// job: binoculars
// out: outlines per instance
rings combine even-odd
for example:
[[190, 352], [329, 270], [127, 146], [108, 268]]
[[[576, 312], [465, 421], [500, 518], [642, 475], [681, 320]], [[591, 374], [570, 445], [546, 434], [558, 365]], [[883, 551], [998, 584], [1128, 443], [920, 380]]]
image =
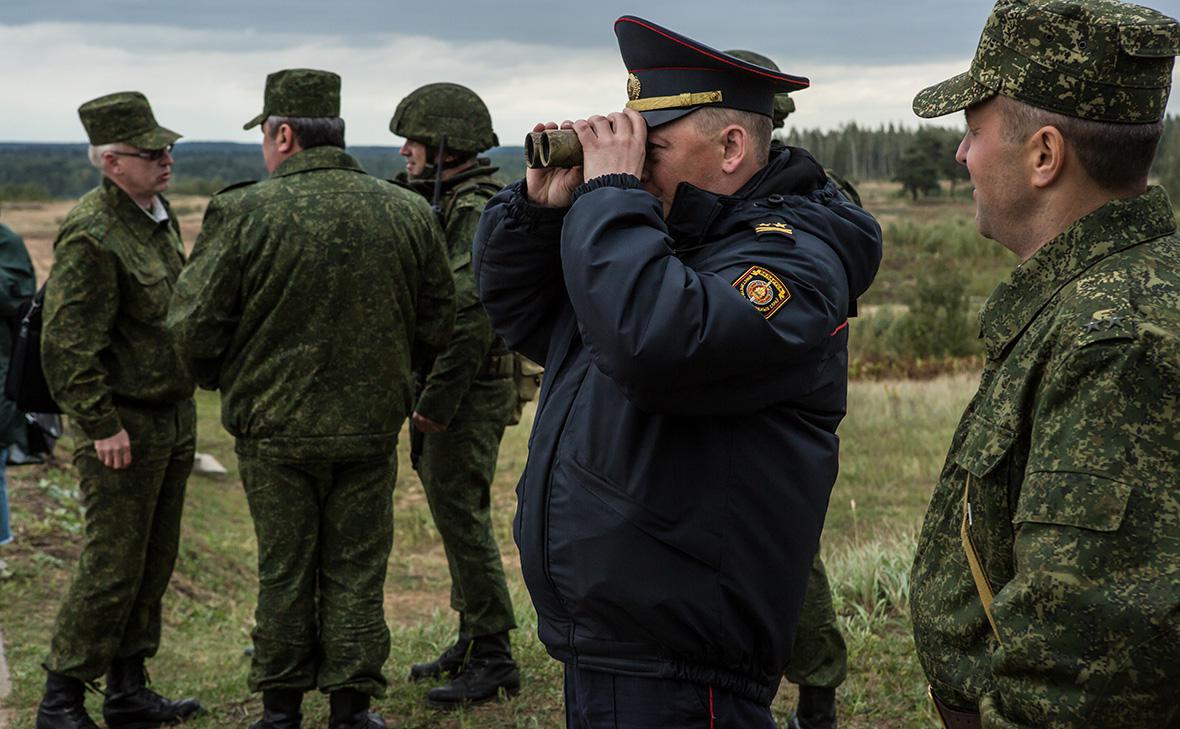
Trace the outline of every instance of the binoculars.
[[538, 132], [532, 132], [527, 135], [524, 143], [526, 164], [527, 168], [564, 168], [575, 167], [583, 164], [583, 150], [575, 131], [571, 129], [554, 129]]

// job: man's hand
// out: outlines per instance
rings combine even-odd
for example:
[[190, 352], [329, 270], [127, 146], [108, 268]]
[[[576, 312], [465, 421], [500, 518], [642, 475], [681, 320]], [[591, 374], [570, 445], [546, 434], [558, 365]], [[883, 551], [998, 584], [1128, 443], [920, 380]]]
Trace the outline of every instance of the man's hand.
[[119, 470], [126, 468], [131, 465], [132, 460], [129, 434], [123, 429], [113, 436], [95, 441], [94, 445], [98, 459], [104, 465], [112, 469]]
[[424, 433], [439, 433], [446, 430], [446, 425], [437, 422], [423, 416], [415, 410], [412, 414], [412, 422], [415, 428]]
[[645, 159], [647, 126], [642, 116], [631, 108], [604, 116], [598, 115], [573, 123], [573, 128], [577, 133], [583, 148], [583, 181], [589, 181], [600, 176], [613, 173], [630, 174], [642, 180]]
[[[529, 201], [535, 205], [556, 208], [569, 207], [573, 191], [583, 180], [582, 167], [554, 168], [526, 169], [526, 184]], [[545, 124], [537, 123], [532, 130], [536, 132], [559, 128], [555, 122]], [[572, 129], [572, 122], [564, 121], [560, 128]]]

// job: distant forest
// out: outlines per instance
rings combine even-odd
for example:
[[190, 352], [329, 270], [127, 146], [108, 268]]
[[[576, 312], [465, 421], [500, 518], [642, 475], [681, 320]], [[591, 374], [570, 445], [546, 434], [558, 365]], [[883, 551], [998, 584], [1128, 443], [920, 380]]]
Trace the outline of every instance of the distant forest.
[[[931, 176], [956, 183], [966, 179], [964, 171], [953, 162], [953, 153], [963, 132], [934, 126], [907, 127], [891, 124], [870, 128], [851, 123], [831, 131], [790, 127], [779, 133], [787, 144], [808, 148], [823, 165], [854, 181], [876, 180], [899, 181], [921, 194], [940, 194], [937, 184], [930, 185]], [[19, 200], [78, 197], [98, 182], [98, 172], [88, 164], [85, 144], [36, 144], [0, 143], [0, 199]], [[182, 142], [176, 146], [173, 193], [209, 194], [235, 181], [266, 177], [260, 151], [257, 144]], [[1168, 117], [1153, 174], [1167, 186], [1175, 199], [1180, 201], [1180, 117]], [[396, 147], [352, 146], [348, 149], [369, 172], [386, 179], [405, 169]], [[523, 176], [523, 149], [519, 147], [498, 147], [486, 153], [506, 181]], [[925, 166], [924, 175], [915, 175], [915, 166]]]
[[[89, 164], [86, 144], [0, 143], [0, 200], [31, 200], [78, 197], [97, 184], [100, 178], [98, 171]], [[175, 147], [172, 194], [210, 194], [231, 183], [266, 178], [266, 173], [259, 145], [253, 144], [182, 141]], [[371, 174], [388, 179], [405, 169], [397, 147], [351, 146], [347, 149]], [[499, 147], [486, 153], [494, 163], [507, 165], [501, 174], [507, 179], [523, 176], [523, 147]]]

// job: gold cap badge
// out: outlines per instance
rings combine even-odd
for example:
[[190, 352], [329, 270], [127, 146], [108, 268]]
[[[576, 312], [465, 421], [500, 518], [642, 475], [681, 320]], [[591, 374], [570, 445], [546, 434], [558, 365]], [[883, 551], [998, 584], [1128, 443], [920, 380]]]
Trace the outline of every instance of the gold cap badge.
[[627, 81], [627, 92], [629, 100], [633, 101], [640, 98], [641, 90], [641, 83], [638, 77], [633, 73], [629, 73]]

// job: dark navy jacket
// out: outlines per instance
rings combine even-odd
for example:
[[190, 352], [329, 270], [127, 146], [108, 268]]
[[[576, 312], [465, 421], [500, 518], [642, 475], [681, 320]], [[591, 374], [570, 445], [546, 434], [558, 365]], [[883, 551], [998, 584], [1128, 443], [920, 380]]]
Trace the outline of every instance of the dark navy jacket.
[[[781, 151], [734, 197], [719, 197], [682, 182], [666, 222], [658, 199], [643, 190], [607, 186], [581, 193], [567, 210], [531, 206], [520, 182], [495, 196], [485, 210], [474, 245], [474, 266], [482, 300], [496, 331], [513, 347], [546, 368], [525, 471], [520, 479], [515, 529], [525, 579], [538, 614], [540, 638], [554, 658], [592, 670], [683, 679], [715, 685], [769, 704], [789, 657], [798, 615], [837, 469], [837, 427], [847, 407], [847, 317], [875, 274], [881, 255], [880, 228], [870, 215], [845, 200], [806, 151]], [[733, 286], [754, 266], [768, 269], [789, 290], [790, 300], [768, 318]]]

